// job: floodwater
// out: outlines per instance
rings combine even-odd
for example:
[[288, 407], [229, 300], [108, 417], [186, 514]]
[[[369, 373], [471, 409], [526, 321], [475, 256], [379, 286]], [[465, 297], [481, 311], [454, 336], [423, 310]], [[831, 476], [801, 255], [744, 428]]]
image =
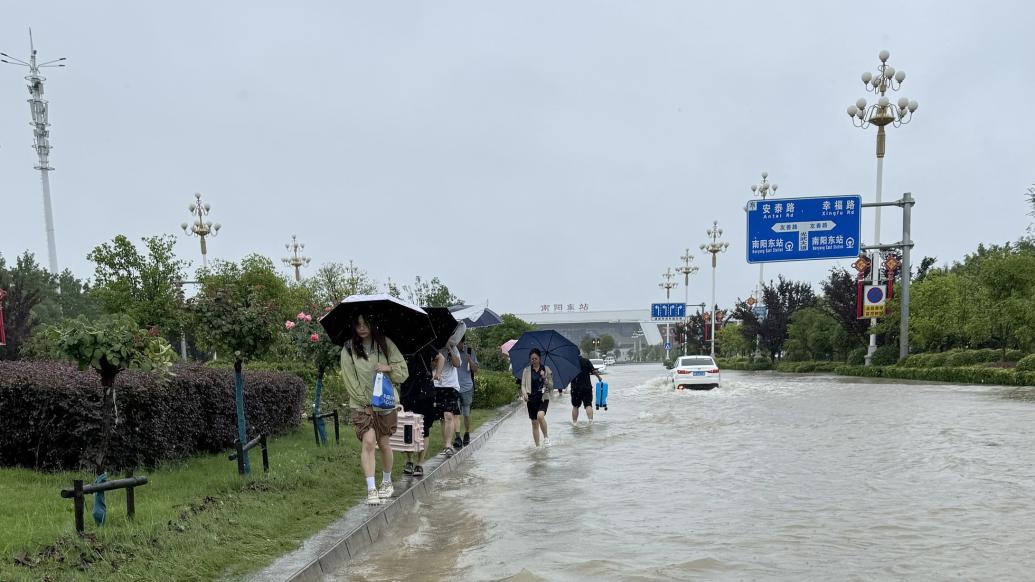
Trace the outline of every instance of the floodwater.
[[1035, 404], [1015, 389], [727, 371], [721, 388], [707, 392], [674, 392], [660, 366], [616, 366], [609, 370], [609, 409], [591, 426], [571, 427], [568, 396], [552, 401], [548, 416], [553, 447], [534, 451], [527, 417], [521, 409], [455, 474], [439, 483], [431, 496], [359, 559], [350, 563], [337, 579], [365, 580], [1032, 580], [1035, 575]]

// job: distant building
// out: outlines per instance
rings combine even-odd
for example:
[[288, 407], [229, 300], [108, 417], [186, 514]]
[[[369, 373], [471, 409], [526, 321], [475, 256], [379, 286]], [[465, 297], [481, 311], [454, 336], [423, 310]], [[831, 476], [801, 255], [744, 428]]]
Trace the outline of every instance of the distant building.
[[617, 346], [627, 348], [634, 346], [633, 334], [640, 329], [644, 335], [641, 345], [662, 345], [665, 322], [652, 322], [650, 309], [598, 311], [544, 311], [532, 313], [514, 314], [519, 318], [534, 325], [539, 329], [553, 329], [577, 345], [587, 336], [596, 337], [608, 334], [614, 338]]

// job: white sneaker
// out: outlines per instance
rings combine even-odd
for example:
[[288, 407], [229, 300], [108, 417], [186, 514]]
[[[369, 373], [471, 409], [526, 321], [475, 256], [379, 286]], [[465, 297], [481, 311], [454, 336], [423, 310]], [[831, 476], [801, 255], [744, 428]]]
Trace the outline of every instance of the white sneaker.
[[367, 505], [380, 505], [382, 502], [377, 489], [368, 489]]
[[380, 499], [385, 500], [391, 498], [394, 493], [394, 487], [392, 481], [383, 481], [380, 487], [377, 491], [377, 494]]
[[549, 438], [547, 436], [543, 441], [543, 446], [548, 448], [552, 446], [552, 444]]

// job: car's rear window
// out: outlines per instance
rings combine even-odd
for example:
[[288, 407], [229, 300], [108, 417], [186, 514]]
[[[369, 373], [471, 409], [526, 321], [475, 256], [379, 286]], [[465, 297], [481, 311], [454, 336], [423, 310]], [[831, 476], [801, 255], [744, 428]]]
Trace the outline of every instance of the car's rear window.
[[679, 359], [678, 366], [713, 366], [715, 365], [713, 361], [710, 357], [683, 357]]

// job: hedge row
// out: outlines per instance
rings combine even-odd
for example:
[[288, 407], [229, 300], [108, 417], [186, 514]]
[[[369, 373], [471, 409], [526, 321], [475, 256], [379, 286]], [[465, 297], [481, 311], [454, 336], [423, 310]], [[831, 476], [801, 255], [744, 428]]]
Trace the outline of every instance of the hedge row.
[[798, 373], [821, 372], [834, 372], [837, 368], [846, 365], [842, 362], [818, 361], [802, 361], [798, 362], [780, 362], [775, 369], [780, 372]]
[[476, 373], [475, 391], [472, 406], [475, 408], [492, 409], [511, 403], [518, 397], [519, 389], [514, 376], [508, 372], [501, 372], [481, 369]]
[[835, 374], [849, 376], [937, 381], [970, 384], [987, 384], [1035, 386], [1035, 372], [1019, 371], [1015, 369], [967, 367], [918, 368], [896, 366], [841, 366], [835, 369]]
[[[923, 353], [913, 354], [909, 356], [898, 365], [910, 368], [965, 367], [986, 363], [990, 363], [1003, 361], [1004, 354], [1002, 350], [988, 348], [976, 350], [953, 350], [937, 353]], [[1008, 350], [1005, 355], [1005, 361], [1016, 362], [1024, 358], [1024, 353], [1018, 350]]]
[[729, 359], [717, 359], [716, 362], [719, 368], [725, 370], [756, 371], [769, 370], [773, 369], [771, 361], [765, 360], [761, 360], [753, 362], [745, 358], [731, 358]]
[[[108, 459], [111, 469], [138, 466], [152, 466], [163, 460], [183, 458], [199, 453], [221, 451], [231, 447], [236, 438], [233, 371], [181, 364], [173, 368], [174, 376], [161, 384], [153, 375], [130, 371], [119, 374], [116, 381], [118, 420], [110, 445]], [[84, 453], [99, 430], [101, 420], [99, 376], [93, 371], [80, 371], [64, 362], [0, 362], [0, 408], [3, 418], [0, 428], [0, 466], [19, 466], [49, 470], [75, 470], [84, 466]], [[268, 372], [249, 372], [245, 367], [245, 401], [250, 434], [284, 432], [300, 424], [305, 384], [294, 375]]]

